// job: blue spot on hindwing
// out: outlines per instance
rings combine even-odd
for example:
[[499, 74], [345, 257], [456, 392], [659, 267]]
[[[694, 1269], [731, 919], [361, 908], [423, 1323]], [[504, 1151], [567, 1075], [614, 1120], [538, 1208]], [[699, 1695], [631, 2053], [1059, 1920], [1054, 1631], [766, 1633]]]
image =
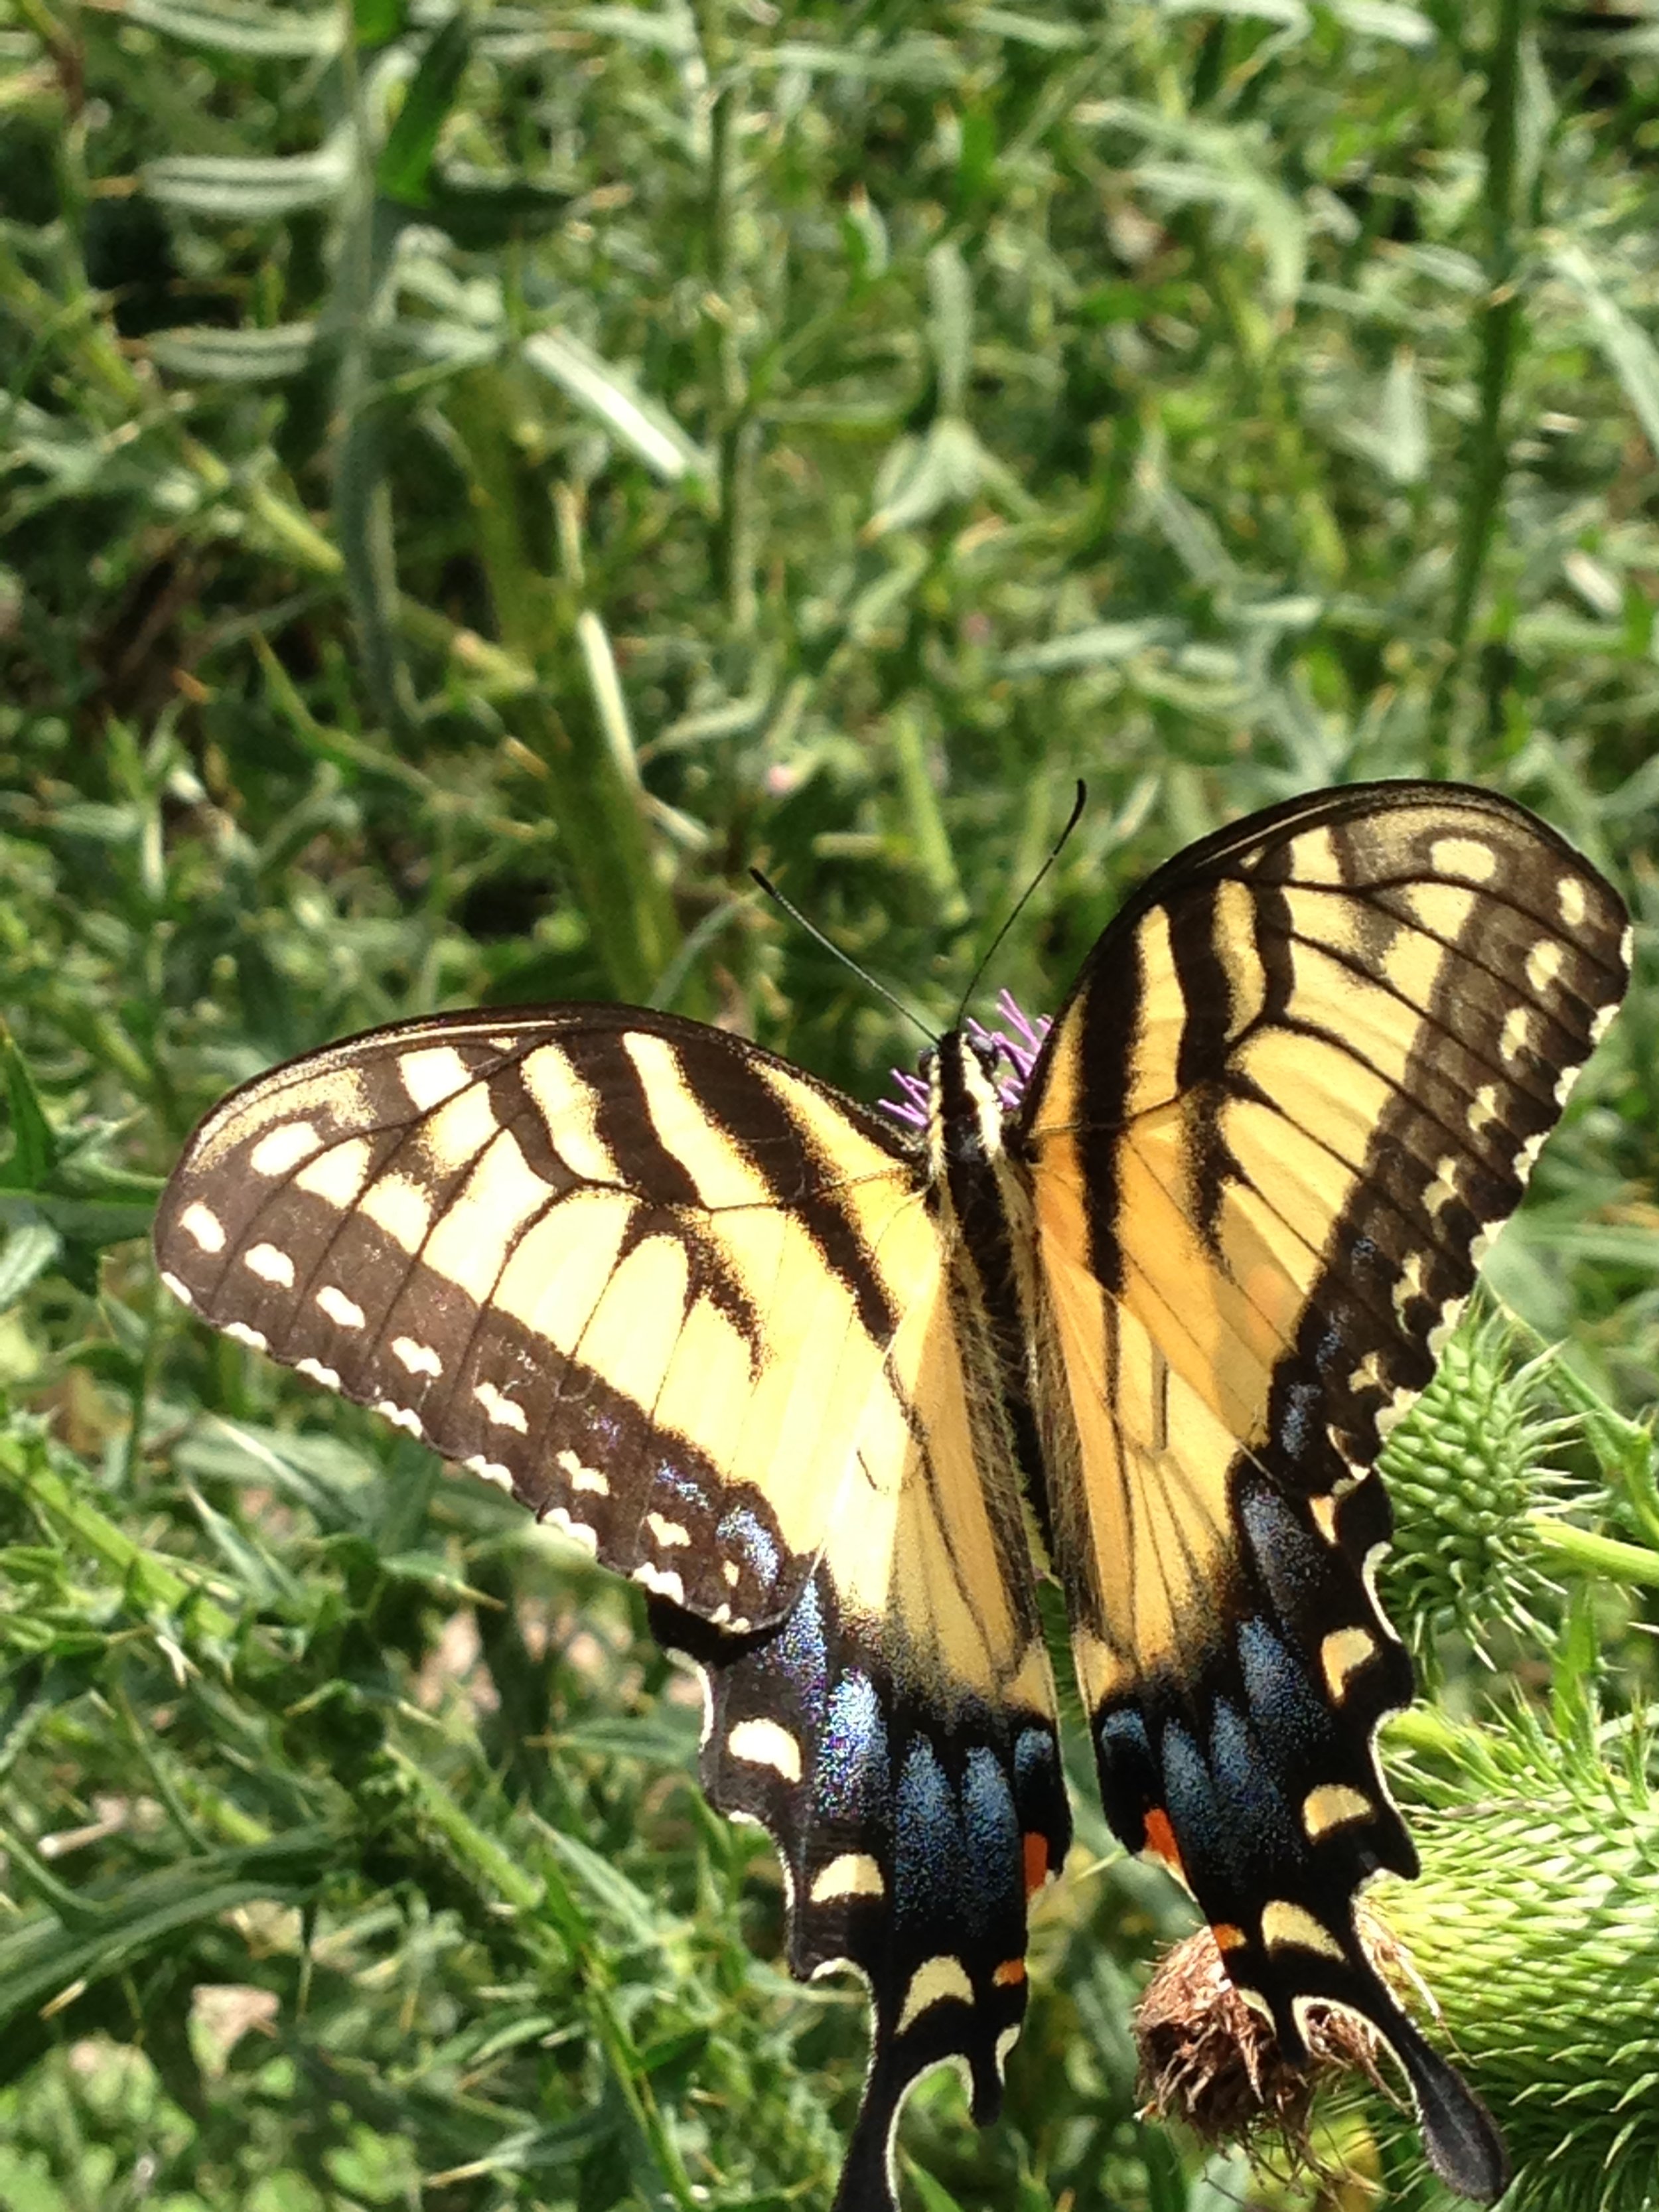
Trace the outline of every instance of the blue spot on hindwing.
[[1224, 1873], [1227, 1867], [1226, 1841], [1207, 1765], [1197, 1741], [1180, 1723], [1170, 1722], [1164, 1728], [1162, 1741], [1163, 1802], [1180, 1847], [1188, 1877], [1201, 1897], [1206, 1880]]
[[817, 1750], [814, 1789], [817, 1815], [825, 1820], [876, 1821], [884, 1827], [890, 1813], [890, 1787], [887, 1731], [878, 1694], [868, 1675], [852, 1670], [837, 1680], [827, 1700]]
[[771, 1588], [778, 1579], [781, 1560], [779, 1545], [750, 1507], [739, 1505], [732, 1507], [723, 1515], [715, 1529], [715, 1541], [720, 1547], [745, 1564], [764, 1588]]
[[1280, 1769], [1319, 1765], [1319, 1747], [1329, 1739], [1333, 1729], [1329, 1715], [1310, 1686], [1304, 1669], [1266, 1621], [1252, 1617], [1237, 1629], [1237, 1645], [1245, 1696], [1251, 1722], [1273, 1765]]
[[958, 1808], [947, 1776], [929, 1741], [917, 1737], [908, 1747], [898, 1784], [895, 1842], [895, 1899], [899, 1926], [921, 1924], [927, 1942], [936, 1948], [963, 1915], [966, 1848]]
[[828, 1669], [828, 1658], [822, 1604], [816, 1581], [808, 1581], [768, 1652], [769, 1668], [782, 1672], [793, 1686], [809, 1725], [817, 1726], [823, 1712]]
[[1293, 1625], [1310, 1602], [1329, 1589], [1331, 1556], [1328, 1548], [1316, 1537], [1289, 1504], [1258, 1481], [1240, 1486], [1238, 1509], [1254, 1558], [1275, 1613], [1285, 1621]]
[[1041, 1791], [1051, 1788], [1058, 1774], [1057, 1748], [1053, 1738], [1046, 1729], [1028, 1727], [1019, 1733], [1013, 1749], [1013, 1765], [1017, 1793], [1023, 1801], [1029, 1791]]
[[995, 1912], [1020, 1911], [1023, 1897], [1023, 1854], [1019, 1824], [1006, 1773], [994, 1751], [983, 1745], [972, 1747], [967, 1753], [962, 1800], [969, 1859], [967, 1897], [970, 1925], [976, 1935], [982, 1933]]
[[653, 1471], [652, 1480], [653, 1491], [665, 1492], [680, 1503], [707, 1507], [707, 1496], [704, 1486], [696, 1478], [666, 1461], [659, 1461]]
[[1278, 1785], [1273, 1766], [1246, 1720], [1230, 1700], [1218, 1698], [1211, 1717], [1211, 1763], [1216, 1796], [1222, 1809], [1228, 1860], [1237, 1879], [1253, 1890], [1285, 1883], [1287, 1868], [1303, 1858], [1302, 1839]]
[[1325, 1402], [1325, 1393], [1319, 1386], [1304, 1381], [1293, 1381], [1281, 1387], [1274, 1438], [1281, 1451], [1294, 1466], [1311, 1462], [1320, 1447], [1322, 1437], [1321, 1422]]

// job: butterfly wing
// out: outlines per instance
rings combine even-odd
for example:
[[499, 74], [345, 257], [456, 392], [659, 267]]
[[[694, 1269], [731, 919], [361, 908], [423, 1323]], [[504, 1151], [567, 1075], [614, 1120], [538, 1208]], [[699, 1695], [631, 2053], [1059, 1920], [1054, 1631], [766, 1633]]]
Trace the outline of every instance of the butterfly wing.
[[995, 2110], [1006, 2047], [1024, 2014], [1026, 1895], [1062, 1860], [1070, 1833], [1054, 1732], [1054, 1698], [996, 1392], [978, 1383], [988, 1356], [915, 1157], [890, 1127], [787, 1064], [720, 1031], [626, 1008], [586, 1006], [450, 1016], [371, 1033], [264, 1075], [222, 1103], [193, 1136], [161, 1200], [155, 1240], [165, 1280], [204, 1320], [377, 1410], [550, 1517], [651, 1593], [658, 1632], [702, 1665], [711, 1685], [703, 1777], [714, 1802], [770, 1830], [791, 1884], [791, 1966], [804, 1977], [845, 1961], [866, 1977], [874, 2007], [871, 2074], [840, 2201], [863, 2212], [890, 2202], [890, 2137], [903, 2095], [921, 2071], [949, 2057], [966, 2063], [981, 2118]]
[[933, 1241], [917, 1233], [916, 1175], [888, 1129], [790, 1066], [719, 1031], [624, 1008], [575, 1006], [532, 1013], [466, 1012], [372, 1032], [264, 1074], [222, 1102], [193, 1135], [161, 1200], [155, 1240], [165, 1279], [202, 1318], [384, 1414], [586, 1542], [604, 1563], [716, 1624], [763, 1626], [789, 1611], [821, 1547], [901, 1314], [938, 1271]]
[[1503, 2185], [1503, 2153], [1486, 2116], [1407, 2020], [1358, 1945], [1352, 1901], [1373, 1871], [1415, 1872], [1415, 1856], [1374, 1757], [1376, 1725], [1411, 1696], [1410, 1662], [1380, 1613], [1369, 1577], [1391, 1518], [1375, 1464], [1387, 1428], [1423, 1387], [1472, 1283], [1480, 1248], [1514, 1207], [1538, 1148], [1625, 988], [1624, 913], [1613, 891], [1545, 826], [1504, 799], [1455, 787], [1398, 784], [1339, 790], [1271, 810], [1192, 848], [1152, 878], [1097, 945], [1054, 1027], [1024, 1111], [1046, 1318], [1047, 1404], [1058, 1540], [1106, 1810], [1127, 1847], [1156, 1850], [1184, 1875], [1212, 1925], [1234, 1982], [1270, 2012], [1286, 2051], [1302, 2056], [1301, 2011], [1311, 1999], [1340, 2002], [1370, 2020], [1397, 2052], [1416, 2093], [1431, 2156], [1453, 2185], [1486, 2198]]

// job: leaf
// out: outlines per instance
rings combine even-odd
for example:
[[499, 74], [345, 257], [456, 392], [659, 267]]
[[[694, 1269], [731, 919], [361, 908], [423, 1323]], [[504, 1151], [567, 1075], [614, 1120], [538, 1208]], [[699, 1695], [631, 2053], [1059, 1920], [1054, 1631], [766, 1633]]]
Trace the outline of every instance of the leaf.
[[515, 239], [539, 237], [556, 229], [567, 218], [574, 194], [566, 190], [519, 177], [496, 177], [476, 173], [447, 163], [429, 179], [421, 211], [422, 223], [441, 229], [458, 244], [471, 250], [485, 250]]
[[1331, 13], [1349, 31], [1420, 50], [1434, 46], [1438, 34], [1431, 20], [1414, 8], [1399, 3], [1399, 0], [1326, 0]]
[[63, 1248], [61, 1237], [47, 1224], [38, 1221], [22, 1224], [11, 1231], [0, 1250], [0, 1314], [8, 1311], [20, 1301], [31, 1285], [58, 1262]]
[[972, 498], [987, 478], [988, 458], [969, 425], [956, 416], [939, 415], [920, 440], [902, 440], [891, 450], [876, 485], [878, 503], [865, 528], [865, 538], [872, 540], [891, 532], [912, 528], [932, 519], [947, 503]]
[[190, 381], [250, 384], [264, 384], [286, 380], [301, 373], [316, 357], [319, 337], [315, 323], [299, 322], [258, 329], [227, 330], [182, 327], [155, 332], [147, 342], [151, 357], [164, 373]]
[[532, 367], [556, 384], [586, 411], [604, 423], [635, 455], [664, 481], [675, 483], [689, 475], [702, 477], [712, 473], [710, 459], [658, 403], [641, 395], [625, 374], [567, 332], [549, 331], [532, 335], [523, 343], [523, 356]]
[[946, 241], [933, 248], [927, 257], [926, 268], [930, 307], [930, 338], [939, 380], [940, 414], [948, 416], [963, 413], [971, 366], [973, 308], [971, 285], [965, 264], [955, 244]]
[[463, 8], [442, 23], [428, 45], [384, 145], [375, 169], [378, 189], [388, 198], [405, 206], [423, 207], [427, 199], [428, 178], [441, 132], [452, 108], [471, 54], [471, 27], [467, 12]]
[[179, 0], [125, 0], [120, 10], [123, 19], [193, 46], [246, 56], [302, 59], [331, 56], [342, 46], [343, 26], [338, 8], [272, 7], [179, 4]]
[[1001, 658], [1000, 672], [1008, 677], [1035, 676], [1101, 665], [1118, 665], [1152, 647], [1176, 644], [1182, 633], [1178, 623], [1155, 617], [1135, 622], [1109, 623], [1090, 625], [1052, 639], [1011, 651]]
[[1575, 244], [1559, 248], [1552, 260], [1557, 273], [1577, 291], [1584, 302], [1593, 336], [1623, 388], [1651, 449], [1659, 454], [1659, 349], [1639, 325], [1631, 319], [1609, 295], [1589, 257]]
[[279, 217], [330, 204], [343, 192], [350, 177], [349, 146], [338, 137], [325, 148], [311, 154], [284, 157], [173, 156], [147, 164], [141, 173], [146, 192], [161, 204], [231, 222]]
[[0, 1189], [34, 1191], [48, 1183], [59, 1158], [58, 1139], [48, 1121], [27, 1065], [10, 1035], [0, 1026], [0, 1060], [3, 1060], [8, 1103], [13, 1136], [13, 1148], [9, 1158], [0, 1167]]

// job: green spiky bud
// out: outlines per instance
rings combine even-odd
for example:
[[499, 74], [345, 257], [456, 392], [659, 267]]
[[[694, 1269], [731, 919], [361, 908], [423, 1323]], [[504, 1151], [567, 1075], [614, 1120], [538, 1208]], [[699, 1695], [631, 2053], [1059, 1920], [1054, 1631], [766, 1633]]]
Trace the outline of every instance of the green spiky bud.
[[1559, 1596], [1535, 1516], [1559, 1513], [1577, 1501], [1570, 1480], [1549, 1464], [1549, 1454], [1572, 1425], [1546, 1414], [1540, 1404], [1541, 1360], [1515, 1370], [1510, 1333], [1500, 1318], [1490, 1315], [1467, 1324], [1448, 1344], [1432, 1382], [1391, 1437], [1381, 1464], [1396, 1515], [1395, 1545], [1380, 1581], [1387, 1611], [1420, 1662], [1431, 1662], [1435, 1638], [1450, 1629], [1461, 1632], [1484, 1656], [1487, 1638], [1498, 1627], [1532, 1636]]
[[[1424, 1870], [1416, 1883], [1378, 1881], [1367, 1897], [1401, 1942], [1443, 2017], [1425, 2024], [1492, 2111], [1508, 2140], [1517, 2177], [1504, 2212], [1650, 2212], [1659, 2165], [1659, 1802], [1647, 1778], [1655, 1749], [1650, 1733], [1626, 1723], [1622, 1745], [1565, 1742], [1526, 1711], [1494, 1728], [1455, 1731], [1452, 1777], [1425, 1786], [1434, 1802], [1412, 1814]], [[1450, 2203], [1424, 2170], [1409, 2118], [1373, 2095], [1364, 2108], [1389, 2173], [1391, 2212], [1423, 2212]]]

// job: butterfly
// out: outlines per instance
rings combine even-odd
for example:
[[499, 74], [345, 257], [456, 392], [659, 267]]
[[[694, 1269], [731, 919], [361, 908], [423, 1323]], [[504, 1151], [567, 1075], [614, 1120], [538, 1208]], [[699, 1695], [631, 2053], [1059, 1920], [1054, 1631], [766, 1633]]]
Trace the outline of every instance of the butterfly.
[[1026, 2005], [1027, 1912], [1066, 1858], [1071, 1826], [1037, 1589], [1039, 1551], [1062, 1587], [1104, 1810], [1127, 1850], [1155, 1854], [1191, 1888], [1236, 1987], [1300, 2063], [1310, 2006], [1345, 2008], [1373, 2028], [1409, 2084], [1429, 2160], [1454, 2191], [1488, 2203], [1508, 2178], [1495, 2124], [1380, 1977], [1355, 1929], [1356, 1893], [1373, 1873], [1418, 1866], [1373, 1748], [1378, 1722], [1410, 1699], [1413, 1672], [1372, 1583], [1391, 1514], [1375, 1464], [1388, 1429], [1428, 1381], [1490, 1234], [1504, 1218], [1626, 986], [1629, 933], [1617, 893], [1559, 837], [1516, 804], [1470, 787], [1401, 781], [1318, 792], [1260, 812], [1182, 851], [1144, 883], [1097, 942], [1014, 1096], [995, 1046], [971, 1025], [941, 1036], [909, 1085], [920, 1127], [903, 1127], [749, 1042], [668, 1014], [600, 1004], [465, 1012], [383, 1028], [289, 1062], [230, 1094], [197, 1128], [161, 1201], [155, 1239], [164, 1281], [204, 1322], [362, 1403], [511, 1495], [645, 1589], [656, 1634], [702, 1669], [708, 1692], [701, 1778], [714, 1805], [769, 1829], [787, 1878], [791, 1970], [861, 1975], [873, 2010], [869, 2074], [836, 2197], [837, 2212], [891, 2212], [899, 2107], [920, 2075], [946, 2061], [966, 2072], [975, 2120], [991, 2120]]

